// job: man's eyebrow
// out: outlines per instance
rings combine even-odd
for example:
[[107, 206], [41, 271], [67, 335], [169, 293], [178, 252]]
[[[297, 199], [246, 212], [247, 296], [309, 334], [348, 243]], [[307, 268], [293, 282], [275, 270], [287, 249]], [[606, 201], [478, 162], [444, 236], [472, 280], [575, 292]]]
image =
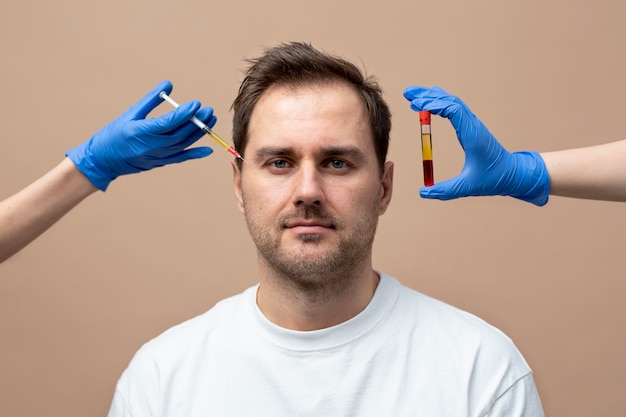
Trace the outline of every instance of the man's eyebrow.
[[324, 150], [324, 154], [328, 156], [346, 156], [354, 158], [364, 158], [364, 153], [359, 147], [353, 146], [336, 146], [334, 147], [330, 147]]
[[258, 149], [255, 153], [255, 157], [262, 159], [278, 156], [285, 155], [291, 155], [295, 153], [294, 149], [290, 147], [270, 146], [266, 146]]
[[[355, 158], [364, 158], [364, 153], [358, 146], [332, 146], [322, 150], [321, 154], [325, 156], [343, 156]], [[271, 146], [266, 146], [258, 149], [255, 153], [255, 157], [262, 159], [279, 156], [295, 155], [296, 153], [295, 149], [291, 147]]]

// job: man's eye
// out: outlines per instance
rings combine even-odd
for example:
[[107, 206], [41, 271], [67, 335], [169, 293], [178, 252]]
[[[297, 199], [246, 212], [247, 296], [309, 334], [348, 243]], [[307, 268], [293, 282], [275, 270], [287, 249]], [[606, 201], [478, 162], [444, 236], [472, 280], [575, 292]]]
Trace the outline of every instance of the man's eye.
[[279, 169], [287, 167], [287, 161], [283, 160], [274, 160], [276, 161], [272, 161], [271, 164], [274, 168], [279, 168]]
[[330, 161], [330, 166], [335, 169], [339, 169], [344, 168], [348, 165], [347, 164], [345, 161], [339, 160], [334, 160]]

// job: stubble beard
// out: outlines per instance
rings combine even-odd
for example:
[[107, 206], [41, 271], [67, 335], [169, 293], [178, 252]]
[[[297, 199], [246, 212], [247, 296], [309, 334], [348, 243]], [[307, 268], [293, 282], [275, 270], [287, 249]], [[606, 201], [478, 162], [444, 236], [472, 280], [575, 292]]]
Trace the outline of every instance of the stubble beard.
[[[349, 232], [345, 233], [345, 224], [340, 218], [325, 215], [315, 206], [305, 206], [294, 212], [276, 219], [272, 233], [264, 232], [264, 227], [245, 211], [245, 216], [247, 225], [260, 257], [260, 261], [264, 263], [279, 281], [293, 291], [323, 298], [340, 296], [351, 290], [367, 265], [363, 263], [370, 256], [374, 237], [378, 222], [378, 211], [373, 209], [365, 213], [363, 218], [357, 220]], [[314, 234], [301, 235], [298, 247], [286, 248], [280, 244], [287, 223], [294, 219], [317, 219], [331, 225], [340, 238], [335, 246], [324, 251], [316, 250], [323, 239], [320, 235]]]

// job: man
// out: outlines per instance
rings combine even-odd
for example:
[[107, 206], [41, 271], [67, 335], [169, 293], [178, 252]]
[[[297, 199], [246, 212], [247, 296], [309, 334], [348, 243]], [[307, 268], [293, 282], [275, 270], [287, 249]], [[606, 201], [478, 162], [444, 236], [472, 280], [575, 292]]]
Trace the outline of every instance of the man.
[[247, 162], [233, 161], [235, 193], [258, 253], [259, 284], [216, 305], [206, 313], [170, 329], [142, 347], [118, 382], [109, 416], [406, 416], [543, 416], [541, 405], [528, 365], [506, 335], [475, 317], [403, 286], [394, 278], [372, 268], [372, 245], [379, 216], [385, 212], [391, 200], [393, 185], [393, 163], [386, 160], [390, 126], [389, 110], [375, 81], [364, 78], [354, 65], [298, 42], [274, 47], [252, 62], [234, 104], [234, 143]]

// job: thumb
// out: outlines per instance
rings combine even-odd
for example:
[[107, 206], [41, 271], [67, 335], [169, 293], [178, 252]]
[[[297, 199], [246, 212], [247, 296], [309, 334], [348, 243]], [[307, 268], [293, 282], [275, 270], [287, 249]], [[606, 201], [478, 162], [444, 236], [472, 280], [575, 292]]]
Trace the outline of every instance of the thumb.
[[450, 200], [468, 196], [467, 191], [463, 185], [464, 182], [460, 175], [456, 177], [440, 182], [428, 187], [422, 187], [420, 190], [420, 197], [427, 199]]

